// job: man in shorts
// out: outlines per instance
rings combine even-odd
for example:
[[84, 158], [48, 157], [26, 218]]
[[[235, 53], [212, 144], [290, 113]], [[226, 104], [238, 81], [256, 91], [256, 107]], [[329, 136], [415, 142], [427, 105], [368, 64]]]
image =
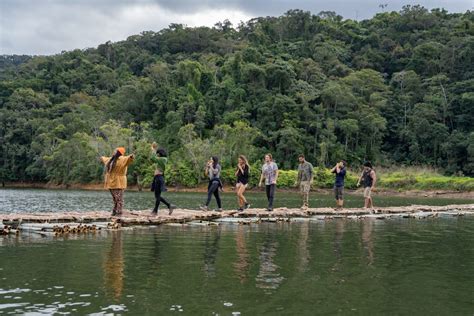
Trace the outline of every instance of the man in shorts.
[[364, 163], [364, 168], [362, 173], [360, 177], [359, 178], [357, 185], [358, 186], [359, 186], [361, 182], [361, 180], [364, 187], [364, 197], [365, 201], [364, 204], [364, 208], [373, 208], [373, 201], [371, 195], [371, 194], [374, 189], [376, 182], [376, 174], [374, 170], [370, 161], [368, 161]]
[[299, 162], [298, 171], [297, 186], [299, 186], [301, 195], [302, 195], [303, 203], [302, 209], [306, 210], [309, 205], [309, 194], [314, 177], [312, 164], [306, 161], [304, 155], [300, 154], [298, 158]]

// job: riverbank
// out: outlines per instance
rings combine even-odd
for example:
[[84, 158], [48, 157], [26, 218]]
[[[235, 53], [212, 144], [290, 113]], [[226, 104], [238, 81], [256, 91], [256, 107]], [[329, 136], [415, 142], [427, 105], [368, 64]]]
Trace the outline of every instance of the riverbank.
[[[412, 190], [392, 189], [381, 187], [376, 189], [375, 194], [383, 196], [414, 197], [434, 197], [453, 198], [474, 199], [474, 191], [466, 191], [444, 190], [439, 189], [435, 190], [428, 190], [410, 189]], [[27, 182], [16, 182], [12, 183], [5, 183], [5, 188], [44, 189], [90, 190], [95, 191], [99, 191], [104, 190], [103, 183], [87, 184], [78, 184], [60, 185], [49, 183]], [[203, 184], [192, 188], [180, 186], [169, 186], [168, 188], [169, 192], [196, 192], [203, 193], [207, 191], [207, 184]], [[317, 188], [310, 191], [317, 193], [331, 195], [333, 194], [333, 189]], [[351, 194], [355, 195], [363, 193], [362, 189], [346, 189], [346, 194]], [[282, 192], [288, 192], [299, 193], [298, 189], [294, 188], [279, 188], [278, 190]], [[127, 188], [128, 191], [140, 191], [137, 185], [132, 185]], [[263, 192], [262, 188], [255, 187], [247, 190], [249, 192]], [[233, 187], [228, 185], [224, 185], [224, 192], [233, 192]], [[142, 188], [142, 191], [147, 191], [149, 188]]]

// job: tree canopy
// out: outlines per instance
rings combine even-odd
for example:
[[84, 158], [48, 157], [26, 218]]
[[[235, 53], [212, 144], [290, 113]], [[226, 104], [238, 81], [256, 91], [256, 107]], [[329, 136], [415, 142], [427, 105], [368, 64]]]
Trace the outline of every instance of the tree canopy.
[[[474, 12], [451, 13], [438, 9], [429, 11], [421, 6], [406, 6], [399, 12], [385, 12], [363, 21], [346, 20], [331, 11], [316, 15], [300, 10], [291, 10], [278, 17], [255, 18], [234, 28], [228, 20], [211, 27], [189, 27], [175, 23], [158, 32], [144, 32], [115, 43], [108, 42], [91, 49], [67, 51], [53, 56], [0, 56], [0, 178], [4, 181], [52, 181], [61, 183], [98, 181], [102, 168], [94, 159], [99, 155], [109, 154], [114, 146], [126, 146], [128, 150], [146, 153], [145, 144], [156, 141], [167, 149], [175, 166], [182, 176], [198, 180], [203, 162], [212, 154], [220, 156], [224, 166], [235, 165], [238, 154], [246, 154], [253, 163], [259, 160], [264, 152], [271, 152], [283, 168], [295, 168], [298, 153], [304, 153], [309, 161], [325, 167], [342, 158], [355, 166], [368, 159], [383, 165], [432, 165], [450, 174], [474, 175], [474, 129]], [[146, 158], [132, 170], [137, 180], [147, 176]]]

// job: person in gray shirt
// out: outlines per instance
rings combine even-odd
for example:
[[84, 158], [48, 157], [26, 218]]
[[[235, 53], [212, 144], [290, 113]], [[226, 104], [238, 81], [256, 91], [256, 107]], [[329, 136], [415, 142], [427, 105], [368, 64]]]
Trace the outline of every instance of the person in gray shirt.
[[264, 179], [265, 181], [265, 186], [268, 203], [267, 211], [273, 211], [273, 203], [275, 191], [276, 186], [278, 178], [278, 173], [279, 173], [277, 164], [274, 162], [271, 154], [265, 154], [265, 162], [262, 167], [262, 171], [259, 183], [260, 188]]
[[302, 196], [303, 204], [302, 209], [307, 209], [309, 205], [309, 194], [314, 177], [313, 169], [313, 165], [305, 160], [305, 156], [301, 153], [298, 157], [299, 163], [298, 169], [297, 186], [299, 186], [300, 192]]

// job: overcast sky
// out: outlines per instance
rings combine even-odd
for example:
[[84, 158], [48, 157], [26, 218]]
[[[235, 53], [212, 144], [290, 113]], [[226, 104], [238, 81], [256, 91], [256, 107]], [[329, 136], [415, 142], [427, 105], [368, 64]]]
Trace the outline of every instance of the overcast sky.
[[158, 31], [172, 23], [182, 23], [190, 26], [211, 25], [228, 18], [235, 26], [241, 21], [245, 21], [258, 16], [280, 15], [290, 9], [310, 10], [314, 15], [322, 11], [335, 11], [346, 18], [357, 19], [371, 18], [375, 13], [383, 11], [378, 5], [384, 3], [389, 5], [383, 10], [398, 11], [405, 4], [420, 4], [428, 8], [444, 8], [451, 12], [463, 12], [474, 9], [474, 0], [307, 0], [171, 0], [5, 0], [0, 0], [0, 54], [53, 54], [72, 49], [94, 47], [109, 40], [118, 41], [143, 31]]

